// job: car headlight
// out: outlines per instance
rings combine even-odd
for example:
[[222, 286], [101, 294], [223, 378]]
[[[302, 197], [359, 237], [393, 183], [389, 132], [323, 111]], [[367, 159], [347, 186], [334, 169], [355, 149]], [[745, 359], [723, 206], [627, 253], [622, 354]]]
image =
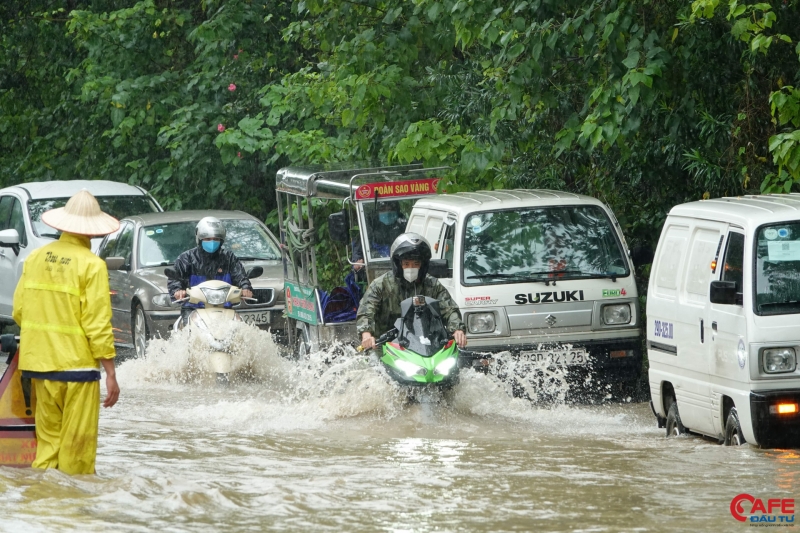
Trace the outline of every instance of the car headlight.
[[227, 303], [228, 288], [218, 289], [203, 288], [201, 289], [205, 297], [207, 303], [213, 305], [221, 305]]
[[394, 365], [405, 373], [407, 377], [411, 377], [416, 374], [424, 376], [427, 372], [425, 368], [401, 359], [394, 360]]
[[160, 307], [171, 307], [172, 303], [171, 296], [167, 293], [161, 293], [153, 296], [151, 300], [154, 305]]
[[445, 376], [449, 374], [450, 370], [454, 367], [456, 363], [456, 359], [454, 357], [450, 357], [441, 362], [435, 367], [434, 371], [434, 375], [440, 375]]
[[631, 322], [631, 308], [629, 304], [618, 304], [614, 305], [607, 305], [602, 308], [602, 320], [605, 325], [614, 325], [627, 324]]
[[470, 313], [467, 318], [468, 326], [469, 333], [487, 333], [494, 332], [496, 328], [496, 322], [494, 313], [489, 312], [487, 313]]
[[796, 367], [796, 354], [794, 348], [788, 347], [772, 348], [762, 350], [761, 358], [763, 371], [770, 374], [781, 373], [786, 373], [795, 371]]

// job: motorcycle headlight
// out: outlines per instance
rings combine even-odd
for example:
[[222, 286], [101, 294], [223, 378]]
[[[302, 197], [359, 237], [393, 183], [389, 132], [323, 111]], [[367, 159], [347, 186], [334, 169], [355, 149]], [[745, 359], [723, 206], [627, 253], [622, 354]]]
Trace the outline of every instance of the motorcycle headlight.
[[769, 374], [793, 372], [796, 368], [796, 354], [794, 348], [788, 347], [771, 348], [762, 350], [762, 367], [764, 372]]
[[631, 308], [629, 304], [619, 304], [615, 305], [607, 305], [602, 308], [602, 317], [604, 325], [616, 325], [627, 324], [631, 322]]
[[495, 317], [494, 313], [489, 312], [487, 313], [470, 313], [467, 318], [468, 326], [469, 333], [490, 333], [495, 331], [496, 325]]
[[171, 307], [172, 303], [171, 296], [167, 293], [161, 293], [153, 296], [151, 300], [154, 305], [160, 307]]
[[415, 375], [420, 375], [424, 376], [427, 372], [426, 369], [417, 365], [401, 359], [397, 359], [394, 363], [396, 367], [403, 371], [407, 377], [411, 377]]
[[201, 289], [205, 297], [207, 303], [213, 305], [221, 305], [227, 303], [228, 288], [218, 289], [203, 288]]
[[435, 375], [440, 375], [444, 376], [448, 375], [451, 369], [455, 366], [456, 359], [451, 357], [441, 362], [435, 367], [434, 372]]

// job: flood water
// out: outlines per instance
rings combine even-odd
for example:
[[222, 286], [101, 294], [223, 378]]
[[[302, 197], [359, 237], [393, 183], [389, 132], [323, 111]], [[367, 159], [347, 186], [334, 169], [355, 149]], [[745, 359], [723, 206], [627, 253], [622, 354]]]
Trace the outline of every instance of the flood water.
[[760, 498], [794, 498], [800, 495], [800, 456], [797, 451], [723, 447], [697, 436], [665, 439], [646, 403], [627, 403], [621, 399], [597, 405], [540, 404], [511, 396], [507, 385], [492, 374], [463, 371], [459, 385], [445, 394], [423, 394], [413, 401], [365, 356], [319, 354], [302, 364], [279, 357], [267, 334], [250, 331], [243, 338], [231, 385], [219, 387], [204, 366], [201, 352], [185, 337], [152, 342], [146, 359], [121, 362], [117, 371], [122, 393], [116, 407], [102, 410], [96, 476], [67, 476], [58, 472], [0, 467], [0, 531], [28, 533], [32, 531], [119, 531], [123, 532], [268, 531], [743, 531], [751, 527], [732, 518], [729, 508], [733, 497], [744, 492]]

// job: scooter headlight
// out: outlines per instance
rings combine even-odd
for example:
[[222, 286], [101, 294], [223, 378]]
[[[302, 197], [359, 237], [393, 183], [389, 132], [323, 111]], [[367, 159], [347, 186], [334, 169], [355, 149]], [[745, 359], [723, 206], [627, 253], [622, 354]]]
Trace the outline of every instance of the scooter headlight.
[[456, 365], [456, 358], [450, 357], [439, 363], [434, 370], [434, 374], [437, 375], [447, 376], [452, 368]]
[[426, 369], [413, 363], [404, 360], [398, 359], [394, 361], [395, 366], [404, 372], [409, 378], [415, 375], [419, 375], [423, 376], [427, 373]]
[[769, 374], [794, 372], [796, 368], [796, 354], [794, 348], [787, 347], [781, 348], [772, 348], [764, 349], [762, 353], [762, 367], [764, 372]]
[[203, 288], [201, 289], [205, 297], [207, 303], [211, 305], [220, 305], [225, 304], [227, 300], [228, 290], [227, 288], [217, 289]]

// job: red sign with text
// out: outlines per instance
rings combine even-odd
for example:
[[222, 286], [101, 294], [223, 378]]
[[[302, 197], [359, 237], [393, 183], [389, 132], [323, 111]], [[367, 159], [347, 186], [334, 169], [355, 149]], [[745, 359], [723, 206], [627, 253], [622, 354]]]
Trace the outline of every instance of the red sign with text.
[[363, 200], [374, 199], [377, 192], [378, 198], [394, 197], [413, 196], [436, 193], [440, 178], [427, 178], [425, 179], [372, 183], [361, 185], [356, 192], [356, 200]]

